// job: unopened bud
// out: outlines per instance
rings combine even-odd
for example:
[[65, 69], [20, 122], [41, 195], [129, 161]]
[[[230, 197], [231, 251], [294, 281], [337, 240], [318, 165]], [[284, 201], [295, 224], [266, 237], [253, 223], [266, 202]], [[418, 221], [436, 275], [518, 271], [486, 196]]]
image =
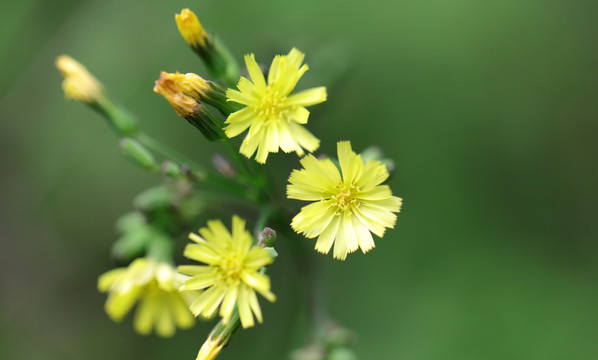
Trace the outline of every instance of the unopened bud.
[[212, 360], [216, 358], [226, 344], [229, 338], [223, 340], [218, 338], [214, 339], [210, 336], [204, 343], [200, 349], [197, 356], [196, 360]]
[[179, 178], [183, 176], [184, 174], [179, 165], [169, 160], [167, 160], [162, 163], [161, 168], [162, 173], [169, 177], [175, 178]]
[[270, 246], [276, 241], [277, 237], [276, 231], [268, 227], [265, 227], [262, 232], [258, 234], [258, 245], [262, 247], [266, 247]]
[[67, 55], [61, 55], [56, 60], [55, 65], [65, 78], [62, 85], [66, 97], [83, 102], [88, 103], [96, 102], [103, 98], [103, 88], [100, 82], [81, 64], [69, 56]]
[[142, 210], [146, 212], [159, 208], [163, 208], [168, 207], [175, 203], [178, 194], [176, 190], [170, 187], [164, 186], [156, 186], [142, 192], [134, 199], [133, 204], [135, 208]]
[[147, 149], [139, 142], [131, 138], [125, 138], [120, 141], [119, 146], [122, 154], [126, 158], [135, 163], [141, 167], [149, 170], [153, 170], [159, 168], [151, 152]]
[[236, 62], [225, 47], [211, 35], [204, 30], [196, 15], [190, 9], [183, 9], [180, 14], [176, 14], [175, 18], [179, 31], [187, 43], [204, 62], [211, 74], [215, 77], [223, 80], [230, 86], [234, 85], [238, 82], [240, 74], [239, 68]]
[[195, 14], [187, 8], [184, 8], [180, 14], [175, 14], [175, 20], [180, 33], [187, 43], [187, 44], [193, 48], [205, 47], [207, 44], [208, 36]]

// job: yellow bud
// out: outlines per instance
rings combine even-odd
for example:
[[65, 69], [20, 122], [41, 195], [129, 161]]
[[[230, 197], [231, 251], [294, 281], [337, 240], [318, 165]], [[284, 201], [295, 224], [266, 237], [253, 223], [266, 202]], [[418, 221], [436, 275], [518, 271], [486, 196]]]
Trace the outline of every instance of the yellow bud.
[[186, 95], [181, 91], [180, 80], [186, 76], [178, 73], [174, 74], [170, 74], [162, 71], [160, 77], [155, 83], [153, 91], [165, 97], [178, 115], [182, 117], [186, 117], [194, 113], [195, 110], [198, 106], [197, 102], [191, 97]]
[[67, 55], [62, 55], [56, 58], [56, 66], [65, 78], [62, 84], [63, 89], [67, 98], [71, 98], [86, 103], [96, 102], [103, 98], [103, 88], [101, 83], [81, 64], [69, 56]]
[[207, 35], [197, 17], [192, 11], [185, 7], [180, 14], [175, 14], [175, 18], [179, 31], [187, 43], [192, 47], [205, 47], [206, 43]]
[[210, 336], [205, 342], [202, 346], [197, 356], [196, 360], [212, 360], [216, 358], [226, 343], [228, 339], [222, 339], [218, 338], [214, 339]]

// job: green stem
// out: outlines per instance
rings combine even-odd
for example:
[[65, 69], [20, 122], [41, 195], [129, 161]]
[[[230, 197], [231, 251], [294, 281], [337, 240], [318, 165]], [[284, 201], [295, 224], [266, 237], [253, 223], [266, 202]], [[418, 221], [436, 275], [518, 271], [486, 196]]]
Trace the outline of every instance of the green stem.
[[181, 164], [186, 164], [194, 168], [194, 170], [202, 172], [206, 172], [206, 169], [202, 166], [167, 146], [163, 144], [159, 141], [155, 139], [144, 133], [140, 133], [136, 135], [136, 139], [144, 145], [163, 156], [170, 159], [175, 161]]
[[228, 322], [225, 324], [223, 319], [220, 320], [213, 329], [209, 336], [210, 338], [215, 339], [225, 339], [226, 342], [234, 332], [239, 328], [240, 322], [240, 318], [238, 308], [235, 307]]
[[253, 179], [253, 174], [246, 162], [246, 160], [239, 152], [229, 139], [225, 137], [222, 141], [225, 145], [240, 171], [247, 177], [250, 179]]
[[314, 333], [329, 319], [327, 308], [326, 291], [326, 280], [319, 260], [313, 250], [309, 247], [306, 239], [290, 231], [289, 227], [282, 227], [283, 234], [290, 240], [286, 242], [291, 248], [290, 252], [303, 279], [303, 289], [308, 305], [308, 310]]
[[264, 205], [260, 210], [257, 221], [256, 222], [255, 228], [254, 230], [256, 234], [258, 234], [262, 232], [266, 226], [270, 218], [274, 211], [274, 207], [269, 205]]

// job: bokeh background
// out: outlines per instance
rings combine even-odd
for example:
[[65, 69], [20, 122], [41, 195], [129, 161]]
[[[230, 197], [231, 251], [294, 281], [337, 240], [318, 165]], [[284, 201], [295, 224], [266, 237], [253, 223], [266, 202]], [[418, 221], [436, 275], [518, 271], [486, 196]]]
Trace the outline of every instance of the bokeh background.
[[[201, 324], [168, 340], [136, 336], [128, 317], [123, 324], [113, 324], [101, 310], [105, 297], [96, 290], [96, 276], [112, 267], [108, 250], [116, 235], [113, 222], [130, 209], [133, 196], [161, 179], [129, 164], [117, 153], [117, 141], [100, 117], [79, 103], [64, 100], [54, 63], [55, 56], [66, 52], [82, 62], [108, 87], [110, 94], [138, 115], [144, 129], [206, 164], [216, 148], [174, 114], [166, 102], [150, 90], [160, 70], [204, 73], [204, 68], [177, 33], [173, 14], [188, 6], [197, 13], [206, 27], [220, 34], [238, 58], [251, 51], [267, 64], [275, 53], [286, 53], [293, 45], [306, 52], [310, 69], [299, 86], [328, 85], [330, 101], [313, 109], [309, 128], [323, 140], [322, 152], [333, 152], [337, 140], [350, 139], [357, 151], [376, 143], [396, 162], [396, 171], [389, 185], [406, 200], [397, 224], [368, 255], [355, 254], [342, 263], [323, 256], [331, 314], [359, 336], [355, 348], [361, 359], [598, 359], [598, 190], [598, 41], [597, 2], [581, 0], [431, 1], [251, 1], [11, 0], [0, 3], [0, 238], [0, 359], [192, 359], [212, 324]], [[304, 325], [295, 326], [289, 313], [296, 305], [296, 272], [282, 256], [272, 276], [279, 302], [264, 305], [265, 324], [237, 334], [221, 359], [281, 359], [305, 341]], [[296, 166], [296, 156], [278, 156], [274, 163], [282, 169]]]

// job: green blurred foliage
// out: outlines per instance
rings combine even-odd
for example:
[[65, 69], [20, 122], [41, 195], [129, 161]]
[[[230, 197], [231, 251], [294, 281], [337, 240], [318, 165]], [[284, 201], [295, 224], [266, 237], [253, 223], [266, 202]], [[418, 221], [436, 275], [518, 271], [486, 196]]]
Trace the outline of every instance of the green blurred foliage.
[[[598, 216], [598, 123], [598, 41], [597, 3], [583, 0], [431, 1], [364, 2], [330, 1], [167, 1], [94, 0], [9, 1], [0, 4], [0, 109], [0, 151], [3, 167], [0, 173], [0, 359], [193, 359], [211, 325], [203, 323], [168, 340], [136, 336], [127, 318], [122, 325], [112, 323], [102, 311], [104, 296], [96, 291], [96, 277], [111, 267], [110, 246], [117, 236], [113, 223], [131, 209], [134, 196], [161, 180], [131, 165], [117, 153], [117, 141], [99, 116], [80, 104], [63, 99], [54, 57], [66, 52], [86, 65], [107, 87], [111, 96], [136, 113], [144, 129], [207, 165], [217, 148], [181, 119], [150, 89], [160, 70], [203, 73], [204, 68], [177, 33], [173, 14], [188, 6], [227, 43], [238, 58], [251, 51], [263, 63], [295, 46], [306, 52], [310, 69], [299, 86], [329, 85], [329, 102], [313, 108], [309, 128], [323, 141], [321, 151], [333, 153], [336, 141], [350, 139], [358, 152], [375, 143], [395, 160], [396, 171], [389, 185], [406, 201], [398, 222], [367, 256], [355, 254], [342, 263], [323, 256], [331, 313], [358, 336], [356, 351], [362, 359], [592, 359], [598, 355], [598, 253], [596, 220]], [[271, 275], [278, 302], [263, 305], [265, 324], [237, 334], [221, 359], [279, 359], [305, 341], [303, 311], [296, 287], [300, 277], [283, 243]], [[296, 156], [270, 156], [281, 174], [297, 166]]]

